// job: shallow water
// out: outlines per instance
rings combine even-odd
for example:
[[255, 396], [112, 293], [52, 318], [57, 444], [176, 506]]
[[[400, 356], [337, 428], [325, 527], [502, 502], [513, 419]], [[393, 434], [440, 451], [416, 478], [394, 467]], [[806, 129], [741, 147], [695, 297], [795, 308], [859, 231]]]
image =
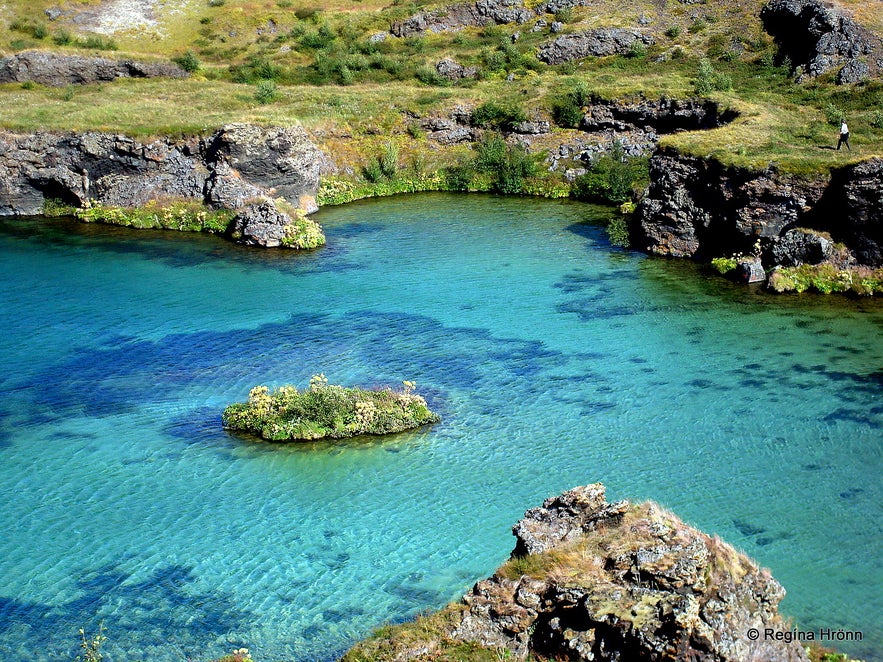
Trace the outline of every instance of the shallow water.
[[[870, 660], [883, 660], [881, 577], [881, 441], [883, 437], [883, 306], [877, 301], [806, 296], [774, 297], [713, 278], [691, 263], [653, 259], [609, 247], [599, 225], [607, 211], [578, 203], [471, 196], [426, 195], [360, 203], [321, 212], [330, 247], [310, 254], [249, 250], [214, 238], [21, 220], [0, 222], [0, 279], [2, 283], [0, 405], [0, 580], [0, 656], [10, 660], [73, 659], [79, 627], [107, 626], [106, 660], [203, 660], [245, 645], [261, 660], [328, 660], [376, 626], [445, 604], [505, 560], [514, 543], [509, 530], [524, 510], [569, 487], [602, 480], [611, 498], [656, 499], [705, 531], [716, 533], [768, 566], [789, 591], [782, 609], [805, 629], [861, 630], [865, 640], [847, 649]], [[304, 385], [318, 371], [343, 384], [395, 384], [411, 378], [444, 418], [439, 426], [391, 439], [285, 446], [253, 443], [220, 430], [220, 410], [259, 383]]]

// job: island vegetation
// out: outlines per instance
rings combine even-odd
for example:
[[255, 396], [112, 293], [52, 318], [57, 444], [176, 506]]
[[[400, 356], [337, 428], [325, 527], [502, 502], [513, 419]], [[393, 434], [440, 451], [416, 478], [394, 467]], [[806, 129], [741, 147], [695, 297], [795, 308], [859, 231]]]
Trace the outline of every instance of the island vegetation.
[[414, 392], [415, 382], [404, 381], [402, 390], [350, 388], [329, 384], [323, 373], [312, 377], [308, 388], [301, 390], [289, 385], [270, 390], [267, 386], [257, 386], [250, 391], [247, 403], [234, 403], [225, 409], [222, 422], [227, 429], [248, 432], [270, 441], [307, 441], [328, 438], [336, 439], [364, 435], [387, 435], [438, 422], [441, 418], [429, 409], [424, 398]]

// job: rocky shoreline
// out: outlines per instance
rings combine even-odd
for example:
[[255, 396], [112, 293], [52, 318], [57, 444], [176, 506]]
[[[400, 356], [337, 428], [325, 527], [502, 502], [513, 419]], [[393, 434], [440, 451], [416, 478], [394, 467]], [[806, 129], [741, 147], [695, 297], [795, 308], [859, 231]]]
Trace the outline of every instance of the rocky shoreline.
[[530, 510], [513, 528], [516, 544], [509, 561], [488, 578], [480, 581], [459, 602], [411, 623], [384, 629], [347, 652], [342, 662], [382, 662], [386, 660], [510, 659], [523, 661], [536, 658], [581, 661], [659, 660], [801, 662], [810, 659], [798, 641], [784, 641], [752, 633], [790, 631], [791, 626], [777, 611], [785, 591], [768, 572], [724, 542], [692, 528], [655, 503], [606, 502], [604, 485], [594, 484], [567, 491]]

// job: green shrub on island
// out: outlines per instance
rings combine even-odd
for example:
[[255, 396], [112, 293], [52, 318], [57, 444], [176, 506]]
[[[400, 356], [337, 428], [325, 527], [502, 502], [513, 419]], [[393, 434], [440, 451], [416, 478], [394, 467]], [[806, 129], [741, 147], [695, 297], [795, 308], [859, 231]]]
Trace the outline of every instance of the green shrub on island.
[[88, 201], [84, 207], [73, 210], [73, 215], [81, 221], [102, 223], [144, 229], [171, 229], [181, 231], [204, 231], [214, 233], [222, 233], [226, 231], [234, 215], [231, 210], [211, 210], [196, 202], [177, 200], [168, 202], [152, 201], [141, 207], [106, 206], [94, 201]]
[[281, 245], [286, 248], [291, 248], [303, 250], [317, 248], [325, 245], [326, 238], [321, 228], [317, 223], [300, 212], [294, 215], [290, 224], [286, 225], [284, 229], [285, 235], [281, 241]]
[[330, 385], [323, 374], [312, 376], [308, 389], [300, 390], [293, 386], [282, 386], [272, 391], [267, 386], [257, 386], [250, 391], [248, 402], [229, 405], [223, 413], [223, 424], [226, 429], [249, 432], [271, 441], [303, 441], [327, 438], [342, 438], [363, 435], [381, 435], [395, 433], [440, 421], [439, 416], [431, 411], [423, 397], [413, 392], [415, 382], [405, 381], [401, 393], [389, 389], [371, 390]]

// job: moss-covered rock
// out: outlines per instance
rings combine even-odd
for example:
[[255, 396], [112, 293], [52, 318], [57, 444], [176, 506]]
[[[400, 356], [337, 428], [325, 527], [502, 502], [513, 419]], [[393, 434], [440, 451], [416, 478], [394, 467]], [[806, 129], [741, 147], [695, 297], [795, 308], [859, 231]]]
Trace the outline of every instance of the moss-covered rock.
[[395, 433], [440, 421], [440, 417], [429, 409], [424, 398], [413, 392], [414, 383], [406, 380], [402, 392], [389, 389], [371, 390], [330, 385], [322, 374], [313, 376], [308, 388], [300, 391], [295, 386], [283, 386], [271, 391], [265, 386], [257, 386], [250, 391], [248, 402], [229, 405], [223, 413], [223, 424], [228, 429], [249, 432], [271, 441], [303, 441], [327, 438], [342, 438], [363, 435], [381, 435]]

